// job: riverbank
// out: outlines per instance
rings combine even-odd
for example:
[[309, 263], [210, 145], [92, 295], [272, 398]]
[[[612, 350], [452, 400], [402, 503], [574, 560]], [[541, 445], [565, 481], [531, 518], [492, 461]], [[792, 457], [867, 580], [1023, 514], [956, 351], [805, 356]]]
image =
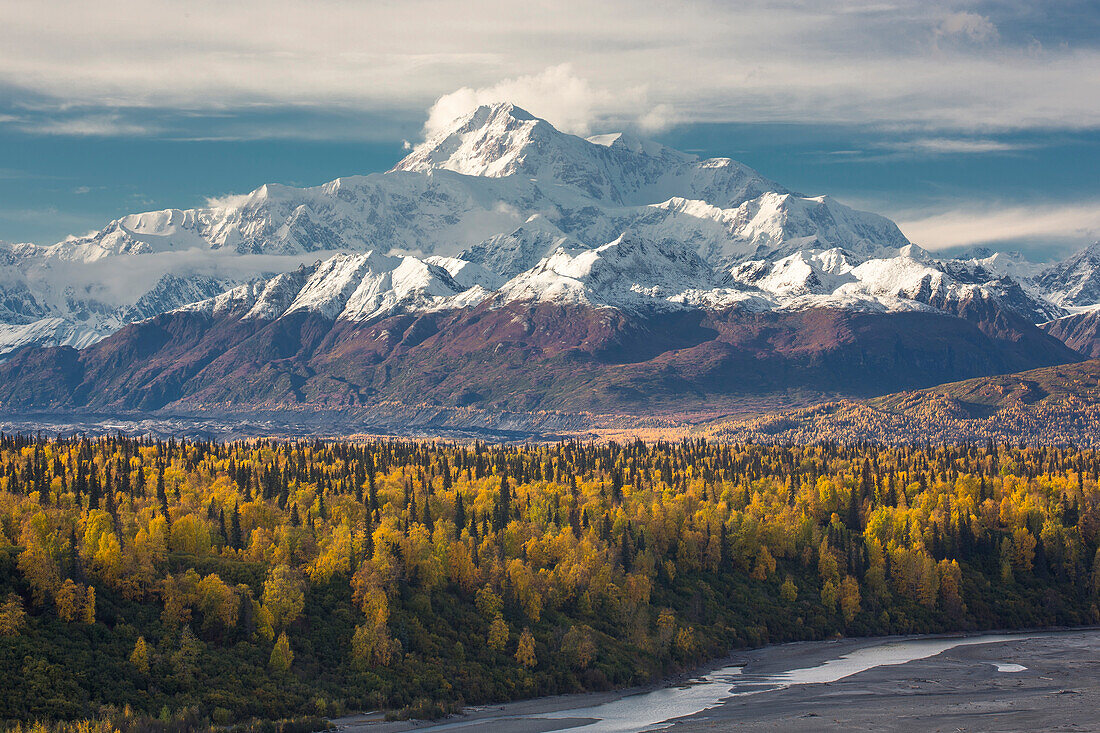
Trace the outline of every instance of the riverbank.
[[702, 671], [643, 689], [551, 697], [473, 709], [441, 721], [384, 722], [379, 715], [347, 717], [333, 722], [350, 733], [397, 733], [410, 730], [426, 731], [475, 730], [479, 733], [541, 733], [559, 730], [583, 730], [587, 733], [611, 733], [671, 727], [676, 731], [769, 730], [968, 730], [1091, 730], [1089, 708], [1100, 701], [1100, 629], [977, 636], [893, 637], [782, 644], [736, 653]]
[[[830, 683], [797, 685], [761, 694], [731, 697], [720, 705], [675, 722], [669, 730], [681, 733], [700, 731], [781, 731], [800, 732], [869, 730], [904, 733], [916, 731], [1097, 731], [1096, 709], [1100, 708], [1100, 631], [1090, 630], [1045, 634], [999, 643], [958, 646], [936, 655], [897, 666], [880, 666]], [[746, 667], [745, 673], [779, 669], [783, 663], [769, 655]]]

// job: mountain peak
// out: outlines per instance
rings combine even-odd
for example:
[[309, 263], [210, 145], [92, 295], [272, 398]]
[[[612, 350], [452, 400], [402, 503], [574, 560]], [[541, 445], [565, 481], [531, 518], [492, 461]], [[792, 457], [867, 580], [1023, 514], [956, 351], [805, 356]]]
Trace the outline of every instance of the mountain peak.
[[[718, 202], [724, 205], [733, 197], [726, 195], [726, 188], [742, 194], [746, 184], [761, 178], [743, 165], [701, 174], [695, 167], [707, 168], [696, 157], [626, 133], [599, 135], [586, 139], [557, 130], [552, 124], [510, 103], [480, 106], [454, 122], [446, 129], [429, 137], [391, 170], [427, 173], [444, 169], [469, 176], [497, 178], [516, 176], [556, 186], [564, 185], [578, 190], [585, 196], [613, 203], [654, 203], [668, 199], [683, 178], [705, 178], [709, 189], [718, 181]], [[760, 179], [760, 190], [771, 190], [772, 186]], [[694, 198], [709, 198], [705, 193]]]
[[662, 144], [646, 139], [641, 138], [629, 132], [619, 132], [615, 133], [594, 135], [587, 138], [588, 142], [605, 147], [611, 150], [636, 155], [642, 155], [655, 158], [672, 153], [686, 159], [694, 159], [695, 157], [673, 151]]
[[1080, 257], [1087, 257], [1095, 259], [1100, 259], [1100, 241], [1097, 241], [1079, 251], [1075, 256]]
[[530, 121], [539, 120], [535, 116], [523, 109], [509, 102], [499, 102], [490, 104], [482, 104], [466, 116], [467, 119], [486, 119], [500, 117], [505, 117], [520, 121]]
[[394, 167], [395, 171], [426, 171], [436, 169], [444, 169], [467, 175], [494, 177], [503, 177], [519, 172], [525, 162], [528, 147], [534, 144], [542, 148], [550, 147], [552, 140], [572, 137], [559, 132], [549, 123], [510, 103], [500, 103], [489, 105], [482, 105], [454, 121], [449, 127], [429, 137]]
[[1048, 268], [1040, 274], [1037, 281], [1039, 286], [1051, 294], [1052, 300], [1062, 306], [1087, 306], [1100, 302], [1100, 242], [1096, 242]]
[[482, 130], [498, 133], [511, 131], [535, 125], [551, 127], [550, 123], [509, 102], [484, 104], [457, 118], [444, 129], [429, 136], [425, 143], [430, 144], [434, 141], [442, 141], [454, 135], [463, 135]]

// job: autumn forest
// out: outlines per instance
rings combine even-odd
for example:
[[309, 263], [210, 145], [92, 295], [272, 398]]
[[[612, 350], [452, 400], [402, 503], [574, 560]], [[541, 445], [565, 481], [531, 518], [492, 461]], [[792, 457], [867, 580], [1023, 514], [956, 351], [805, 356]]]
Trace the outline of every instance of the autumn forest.
[[802, 447], [712, 444], [704, 441], [504, 446], [380, 440], [360, 442], [167, 442], [114, 437], [57, 439], [0, 435], [0, 715], [0, 721], [25, 726], [36, 720], [96, 717], [195, 727], [379, 709], [422, 717], [470, 704], [646, 682], [749, 645], [835, 636], [1074, 625], [1100, 622], [1100, 452], [988, 445], [886, 447], [825, 444]]

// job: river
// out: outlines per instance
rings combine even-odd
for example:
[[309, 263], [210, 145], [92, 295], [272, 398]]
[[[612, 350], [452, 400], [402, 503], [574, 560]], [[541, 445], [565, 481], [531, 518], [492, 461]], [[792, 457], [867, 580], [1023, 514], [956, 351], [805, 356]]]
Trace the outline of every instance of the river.
[[[1029, 669], [1012, 658], [1015, 642], [1055, 638], [1061, 631], [954, 636], [846, 640], [838, 642], [810, 642], [776, 645], [745, 654], [750, 663], [725, 666], [680, 683], [634, 694], [602, 696], [575, 695], [473, 710], [471, 714], [433, 723], [422, 722], [413, 726], [420, 731], [476, 730], [480, 733], [525, 733], [566, 730], [588, 733], [625, 733], [662, 729], [681, 719], [735, 703], [739, 699], [805, 687], [798, 699], [813, 698], [813, 690], [872, 670], [888, 681], [892, 674], [883, 668], [894, 667], [932, 658], [958, 648], [1004, 644], [1004, 650], [987, 660], [975, 660], [972, 664], [983, 668], [980, 679], [1018, 676]], [[369, 724], [363, 721], [362, 730], [400, 730], [409, 724]], [[1100, 644], [1098, 632], [1068, 632], [1088, 635]], [[361, 727], [350, 719], [344, 722], [350, 730]]]

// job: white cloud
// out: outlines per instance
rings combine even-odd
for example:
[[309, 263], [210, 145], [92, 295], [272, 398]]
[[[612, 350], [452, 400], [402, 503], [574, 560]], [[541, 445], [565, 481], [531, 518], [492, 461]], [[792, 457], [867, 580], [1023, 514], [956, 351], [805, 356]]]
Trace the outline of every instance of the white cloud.
[[930, 250], [1003, 242], [1025, 242], [1029, 240], [1047, 242], [1058, 240], [1087, 242], [1100, 239], [1100, 200], [1067, 204], [1049, 204], [1030, 206], [1014, 205], [997, 207], [986, 204], [973, 204], [933, 214], [899, 219], [898, 225], [911, 241]]
[[1009, 4], [979, 16], [953, 0], [826, 3], [690, 0], [672, 6], [662, 0], [557, 0], [552, 3], [517, 3], [506, 0], [409, 0], [399, 3], [283, 0], [275, 13], [267, 0], [190, 0], [185, 13], [171, 0], [108, 0], [84, 4], [45, 0], [35, 3], [8, 3], [0, 33], [0, 84], [60, 104], [168, 107], [183, 110], [228, 110], [247, 105], [319, 105], [379, 112], [423, 110], [439, 99], [438, 117], [489, 93], [517, 95], [516, 102], [576, 132], [606, 121], [626, 120], [652, 130], [672, 120], [858, 122], [983, 130], [1046, 127], [1100, 127], [1100, 47], [1076, 39], [1039, 46], [1005, 32], [1001, 16], [1025, 15]]
[[481, 105], [503, 102], [510, 102], [541, 118], [548, 120], [562, 131], [580, 135], [590, 135], [594, 122], [617, 107], [621, 109], [624, 101], [631, 106], [636, 105], [641, 95], [639, 91], [626, 91], [596, 90], [587, 80], [576, 75], [570, 64], [562, 64], [546, 68], [540, 73], [503, 80], [490, 86], [476, 89], [464, 87], [440, 97], [430, 108], [423, 132], [425, 137], [429, 138], [445, 129], [454, 121]]
[[249, 201], [250, 194], [226, 194], [221, 196], [207, 198], [205, 203], [208, 208], [217, 208], [236, 209], [245, 205]]
[[938, 37], [963, 37], [975, 42], [982, 43], [997, 39], [999, 35], [996, 25], [987, 17], [971, 12], [962, 11], [949, 14], [940, 24], [937, 28], [936, 33]]
[[638, 126], [644, 131], [650, 133], [660, 132], [670, 128], [681, 121], [680, 116], [671, 105], [662, 103], [654, 106], [642, 115], [637, 121]]
[[49, 268], [37, 271], [32, 276], [53, 284], [62, 283], [82, 291], [94, 292], [96, 297], [113, 306], [131, 305], [154, 283], [166, 274], [185, 275], [207, 275], [243, 281], [253, 280], [259, 272], [284, 272], [333, 256], [336, 252], [323, 250], [293, 255], [242, 255], [231, 248], [226, 250], [197, 247], [173, 251], [152, 253], [139, 257], [107, 257], [91, 262], [52, 261]]
[[538, 117], [549, 120], [558, 130], [586, 137], [601, 126], [636, 127], [650, 134], [670, 128], [678, 118], [669, 104], [648, 105], [644, 86], [623, 89], [597, 89], [585, 79], [577, 75], [569, 63], [545, 68], [541, 73], [503, 80], [490, 86], [476, 89], [465, 87], [441, 96], [430, 108], [423, 130], [424, 137], [429, 138], [447, 129], [456, 120], [481, 105], [510, 102]]

